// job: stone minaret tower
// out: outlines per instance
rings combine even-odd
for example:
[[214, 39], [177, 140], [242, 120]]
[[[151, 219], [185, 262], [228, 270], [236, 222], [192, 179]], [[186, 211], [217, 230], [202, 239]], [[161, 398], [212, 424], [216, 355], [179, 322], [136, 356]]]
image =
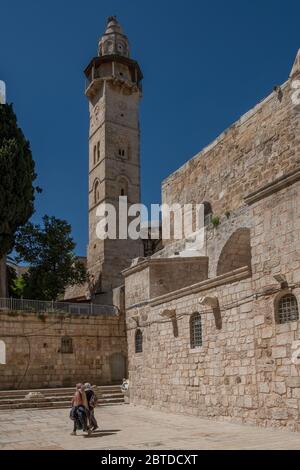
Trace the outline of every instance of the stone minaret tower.
[[139, 101], [141, 97], [141, 86], [142, 74], [137, 62], [131, 59], [128, 40], [116, 18], [110, 17], [107, 24], [107, 29], [99, 41], [98, 56], [93, 59], [85, 70], [85, 74], [87, 79], [86, 94], [89, 100], [90, 125], [89, 138], [89, 228], [88, 269], [90, 276], [91, 292], [93, 300], [100, 303], [110, 303], [112, 299], [112, 289], [123, 284], [121, 271], [130, 265], [132, 259], [142, 255], [142, 245], [140, 241], [118, 239], [114, 240], [98, 240], [96, 233], [96, 226], [99, 220], [96, 215], [96, 210], [99, 204], [106, 202], [114, 205], [118, 211], [119, 196], [128, 196], [128, 205], [140, 203], [140, 141], [139, 118]]

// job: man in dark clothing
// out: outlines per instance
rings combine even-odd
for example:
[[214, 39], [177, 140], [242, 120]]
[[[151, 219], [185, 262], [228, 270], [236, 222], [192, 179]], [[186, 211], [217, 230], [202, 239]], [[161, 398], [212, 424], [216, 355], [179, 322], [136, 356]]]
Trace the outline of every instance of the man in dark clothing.
[[87, 383], [84, 386], [88, 404], [89, 412], [89, 427], [91, 431], [95, 431], [98, 427], [98, 426], [94, 413], [94, 409], [97, 405], [97, 397], [94, 392], [92, 387], [91, 384]]

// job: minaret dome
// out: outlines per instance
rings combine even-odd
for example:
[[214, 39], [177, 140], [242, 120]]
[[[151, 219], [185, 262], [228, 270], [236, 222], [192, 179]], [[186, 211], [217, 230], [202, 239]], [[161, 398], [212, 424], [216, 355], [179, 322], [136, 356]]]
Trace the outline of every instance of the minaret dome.
[[129, 57], [129, 44], [128, 39], [124, 33], [116, 17], [112, 16], [107, 19], [107, 27], [105, 32], [99, 40], [98, 55], [99, 56], [117, 55], [125, 57]]

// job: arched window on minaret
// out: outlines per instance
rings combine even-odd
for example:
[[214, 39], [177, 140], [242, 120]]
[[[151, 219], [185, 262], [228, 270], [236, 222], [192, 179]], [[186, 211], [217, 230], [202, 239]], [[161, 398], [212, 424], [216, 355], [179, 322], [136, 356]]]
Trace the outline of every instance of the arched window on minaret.
[[97, 162], [101, 161], [100, 160], [100, 142], [98, 142], [97, 147]]
[[119, 196], [128, 196], [128, 190], [129, 186], [128, 181], [125, 177], [121, 177], [119, 180], [119, 185], [118, 183], [119, 191]]
[[97, 147], [95, 144], [93, 152], [93, 160], [95, 166], [97, 159]]
[[100, 200], [100, 185], [99, 180], [96, 180], [95, 184], [94, 185], [94, 203], [97, 204]]

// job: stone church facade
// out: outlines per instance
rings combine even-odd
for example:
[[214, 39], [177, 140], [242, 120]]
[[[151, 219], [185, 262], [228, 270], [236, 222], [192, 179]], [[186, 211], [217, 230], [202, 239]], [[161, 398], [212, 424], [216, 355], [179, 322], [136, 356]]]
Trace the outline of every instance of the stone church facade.
[[[300, 94], [300, 50], [289, 79], [228, 129], [211, 144], [164, 181], [162, 187], [162, 203], [171, 204], [205, 203], [205, 233], [204, 246], [197, 247], [196, 239], [165, 240], [163, 249], [148, 259], [137, 260], [124, 271], [129, 374], [131, 403], [218, 419], [282, 427], [300, 431], [300, 341], [299, 304], [300, 300]], [[196, 248], [194, 257], [189, 246]]]

